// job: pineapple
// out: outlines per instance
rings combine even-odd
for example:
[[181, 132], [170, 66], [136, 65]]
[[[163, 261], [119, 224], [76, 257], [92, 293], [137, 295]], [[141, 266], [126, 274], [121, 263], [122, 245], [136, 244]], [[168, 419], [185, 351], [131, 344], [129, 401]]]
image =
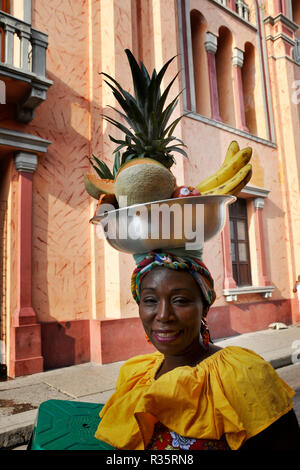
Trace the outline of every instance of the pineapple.
[[128, 205], [153, 201], [171, 197], [176, 185], [176, 180], [170, 169], [175, 162], [173, 153], [177, 152], [186, 157], [186, 151], [181, 147], [186, 147], [182, 141], [173, 135], [173, 131], [183, 116], [179, 117], [169, 124], [170, 118], [178, 102], [178, 98], [181, 92], [165, 107], [166, 100], [170, 90], [179, 72], [178, 72], [161, 95], [160, 88], [162, 80], [169, 65], [175, 57], [171, 58], [158, 73], [154, 69], [151, 78], [143, 63], [138, 64], [130, 50], [126, 48], [125, 52], [127, 56], [131, 71], [135, 97], [123, 89], [117, 81], [109, 75], [103, 72], [101, 73], [110, 81], [104, 80], [107, 85], [111, 88], [114, 96], [121, 107], [122, 111], [111, 106], [125, 121], [128, 126], [106, 115], [102, 115], [104, 119], [122, 131], [125, 136], [121, 139], [117, 139], [109, 135], [110, 140], [116, 144], [114, 168], [112, 173], [105, 163], [93, 156], [98, 168], [90, 160], [101, 179], [114, 179], [114, 191], [121, 208], [120, 196], [127, 196]]
[[[122, 108], [124, 113], [115, 108], [111, 107], [121, 115], [129, 125], [129, 128], [110, 117], [103, 115], [104, 118], [123, 132], [125, 135], [125, 140], [118, 140], [109, 135], [112, 142], [119, 144], [114, 153], [126, 147], [126, 149], [122, 156], [121, 166], [127, 161], [134, 158], [144, 158], [148, 157], [161, 163], [167, 168], [171, 168], [175, 161], [172, 152], [178, 152], [187, 157], [186, 153], [181, 147], [186, 145], [179, 139], [174, 137], [172, 134], [177, 124], [183, 116], [181, 116], [168, 125], [169, 120], [173, 111], [177, 104], [180, 92], [164, 110], [164, 108], [168, 94], [172, 85], [180, 72], [178, 72], [167, 87], [163, 94], [160, 93], [160, 86], [164, 75], [169, 65], [175, 57], [169, 60], [162, 68], [158, 74], [154, 68], [151, 79], [142, 61], [139, 66], [130, 50], [125, 50], [129, 62], [135, 94], [135, 98], [127, 92], [110, 76], [102, 71], [102, 74], [111, 80], [117, 86], [114, 86], [106, 80], [105, 81], [111, 88], [115, 97]], [[175, 144], [169, 145], [174, 140], [180, 142]]]

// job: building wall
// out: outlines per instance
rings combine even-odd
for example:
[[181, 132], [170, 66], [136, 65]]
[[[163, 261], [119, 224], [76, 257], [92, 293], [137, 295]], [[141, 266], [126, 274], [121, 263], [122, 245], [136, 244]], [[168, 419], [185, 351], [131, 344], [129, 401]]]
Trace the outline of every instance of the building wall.
[[[62, 0], [34, 0], [31, 13], [33, 27], [48, 34], [47, 77], [53, 81], [45, 102], [36, 109], [33, 121], [28, 124], [17, 123], [9, 113], [1, 121], [1, 126], [39, 136], [52, 142], [44, 156], [40, 156], [33, 180], [32, 257], [32, 305], [42, 330], [42, 353], [45, 369], [93, 360], [102, 363], [125, 359], [131, 355], [152, 350], [144, 338], [136, 306], [130, 294], [130, 278], [134, 265], [132, 256], [114, 251], [103, 239], [97, 238], [95, 227], [88, 223], [97, 202], [88, 196], [83, 186], [83, 173], [91, 171], [86, 155], [94, 154], [112, 164], [114, 146], [109, 139], [109, 133], [118, 138], [117, 131], [101, 118], [101, 113], [110, 113], [115, 101], [100, 72], [109, 73], [127, 89], [133, 92], [124, 48], [129, 48], [149, 67], [159, 69], [169, 58], [176, 56], [166, 75], [164, 88], [181, 67], [182, 73], [174, 85], [171, 98], [185, 88], [173, 118], [188, 110], [190, 114], [182, 119], [175, 132], [188, 146], [189, 161], [178, 155], [174, 171], [178, 184], [195, 185], [219, 168], [231, 140], [237, 140], [241, 147], [253, 147], [253, 175], [250, 185], [269, 191], [264, 203], [263, 216], [264, 250], [266, 272], [273, 290], [271, 298], [264, 298], [258, 293], [239, 294], [234, 302], [229, 302], [225, 295], [224, 235], [217, 236], [205, 246], [204, 259], [214, 276], [217, 298], [208, 318], [212, 336], [216, 338], [266, 328], [272, 321], [283, 321], [289, 324], [300, 320], [292, 289], [295, 276], [300, 273], [299, 238], [299, 127], [300, 108], [291, 100], [292, 84], [300, 78], [299, 66], [293, 62], [288, 44], [281, 36], [274, 41], [276, 27], [265, 19], [275, 15], [273, 2], [263, 2], [261, 25], [257, 19], [256, 2], [249, 0], [250, 22], [245, 22], [213, 0], [100, 0], [84, 0], [73, 2]], [[16, 275], [18, 254], [16, 250], [18, 193], [17, 174], [11, 159], [6, 179], [11, 183], [8, 197], [9, 209], [8, 268], [11, 274], [11, 282], [8, 288], [8, 305], [11, 318], [18, 305], [13, 280]], [[212, 118], [206, 51], [204, 53], [205, 31], [217, 36], [219, 52], [223, 46], [225, 52], [216, 56], [219, 96], [222, 100], [223, 123]], [[237, 116], [238, 106], [236, 84], [231, 61], [231, 51], [237, 49], [253, 56], [244, 72], [244, 89], [245, 109], [251, 129], [250, 133], [241, 128]], [[257, 235], [257, 219], [252, 196], [246, 192], [247, 202], [253, 286], [260, 286], [261, 250]], [[198, 34], [194, 23], [194, 47], [199, 47], [193, 58], [189, 16], [191, 10], [204, 20]], [[181, 61], [184, 54], [182, 48], [184, 33], [189, 39], [190, 67]], [[198, 105], [191, 110], [187, 105], [187, 92], [198, 98]], [[183, 28], [182, 12], [187, 16], [187, 32]], [[201, 98], [205, 97], [205, 106], [201, 107]]]

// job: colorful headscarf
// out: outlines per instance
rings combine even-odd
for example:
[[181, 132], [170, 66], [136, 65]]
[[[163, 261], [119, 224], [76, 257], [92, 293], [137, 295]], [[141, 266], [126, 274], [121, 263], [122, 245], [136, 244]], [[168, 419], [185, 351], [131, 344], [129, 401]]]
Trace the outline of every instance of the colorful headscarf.
[[206, 317], [208, 310], [215, 300], [216, 296], [213, 279], [208, 269], [203, 262], [197, 258], [189, 256], [179, 255], [169, 252], [153, 251], [139, 256], [135, 256], [135, 260], [137, 261], [137, 265], [132, 274], [131, 281], [131, 289], [134, 300], [139, 304], [140, 302], [140, 289], [142, 280], [146, 274], [156, 267], [165, 267], [169, 269], [188, 271], [191, 274], [201, 290], [204, 302], [204, 307], [201, 330], [202, 337], [206, 337], [206, 342], [211, 341], [205, 317]]

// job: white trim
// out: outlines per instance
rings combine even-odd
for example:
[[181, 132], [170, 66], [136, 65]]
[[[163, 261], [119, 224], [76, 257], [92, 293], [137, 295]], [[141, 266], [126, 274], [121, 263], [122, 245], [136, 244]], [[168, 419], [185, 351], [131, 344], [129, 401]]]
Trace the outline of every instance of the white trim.
[[276, 148], [277, 147], [276, 143], [254, 135], [233, 127], [221, 122], [212, 119], [190, 111], [185, 108], [185, 118], [195, 119], [196, 120], [204, 123], [238, 135], [265, 145]]
[[196, 102], [195, 85], [194, 76], [193, 57], [192, 38], [191, 33], [190, 10], [190, 5], [189, 0], [185, 0], [185, 4], [186, 30], [187, 49], [189, 73], [188, 74], [189, 78], [191, 105], [191, 109], [196, 112]]
[[204, 45], [207, 52], [215, 54], [217, 50], [218, 42], [218, 37], [214, 34], [208, 31], [206, 33], [206, 39]]
[[[263, 88], [264, 100], [264, 104], [266, 108], [266, 127], [268, 130], [269, 136], [274, 143], [276, 140], [274, 118], [273, 111], [273, 107], [272, 96], [270, 86], [270, 80], [268, 62], [267, 58], [268, 56], [266, 45], [265, 30], [264, 21], [262, 17], [261, 12], [258, 11], [256, 2], [254, 2], [255, 6], [257, 22], [260, 21], [261, 36], [261, 43], [260, 44], [259, 32], [259, 28], [257, 28], [258, 33], [259, 49], [261, 56], [261, 75], [263, 79], [263, 63], [265, 67], [265, 86]], [[268, 109], [269, 107], [270, 128], [269, 129], [268, 122], [267, 103], [269, 104]], [[265, 87], [266, 88], [267, 97], [265, 94]], [[262, 42], [262, 52], [261, 49], [261, 44]], [[260, 7], [260, 1], [259, 3], [259, 9]]]
[[0, 128], [0, 146], [11, 147], [11, 150], [23, 150], [31, 152], [44, 153], [47, 151], [47, 147], [51, 144], [51, 142], [36, 136], [19, 132], [4, 128]]
[[254, 198], [254, 197], [261, 198], [267, 198], [270, 192], [271, 191], [263, 188], [260, 188], [255, 186], [247, 185], [242, 189], [241, 193], [247, 195], [248, 195]]
[[19, 171], [31, 173], [35, 172], [37, 166], [38, 160], [37, 155], [34, 153], [22, 152], [17, 152], [14, 159], [16, 170]]
[[233, 66], [236, 66], [241, 68], [243, 67], [244, 59], [244, 52], [238, 48], [236, 46], [233, 50], [232, 62]]
[[229, 289], [223, 289], [223, 295], [225, 296], [225, 300], [228, 302], [237, 300], [237, 297], [240, 295], [254, 294], [258, 293], [262, 295], [263, 298], [267, 298], [272, 297], [272, 291], [273, 293], [275, 287], [270, 285], [271, 286], [248, 286], [240, 287]]

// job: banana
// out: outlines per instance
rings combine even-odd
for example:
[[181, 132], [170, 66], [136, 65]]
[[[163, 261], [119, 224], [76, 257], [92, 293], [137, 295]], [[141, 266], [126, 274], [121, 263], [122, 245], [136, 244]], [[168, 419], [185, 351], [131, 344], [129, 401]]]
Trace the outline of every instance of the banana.
[[239, 150], [233, 157], [231, 153], [230, 159], [225, 165], [223, 164], [219, 170], [215, 173], [197, 185], [196, 188], [201, 194], [205, 193], [221, 185], [229, 180], [250, 161], [252, 154], [252, 147], [247, 147], [241, 150]]
[[249, 162], [248, 164], [244, 165], [240, 170], [229, 179], [220, 185], [208, 191], [205, 191], [200, 194], [204, 195], [235, 195], [239, 193], [243, 187], [247, 184], [251, 177], [252, 173], [252, 166]]
[[221, 168], [227, 164], [232, 158], [240, 149], [239, 144], [236, 142], [238, 141], [232, 141], [229, 145], [229, 147], [228, 147], [224, 161], [221, 167]]

